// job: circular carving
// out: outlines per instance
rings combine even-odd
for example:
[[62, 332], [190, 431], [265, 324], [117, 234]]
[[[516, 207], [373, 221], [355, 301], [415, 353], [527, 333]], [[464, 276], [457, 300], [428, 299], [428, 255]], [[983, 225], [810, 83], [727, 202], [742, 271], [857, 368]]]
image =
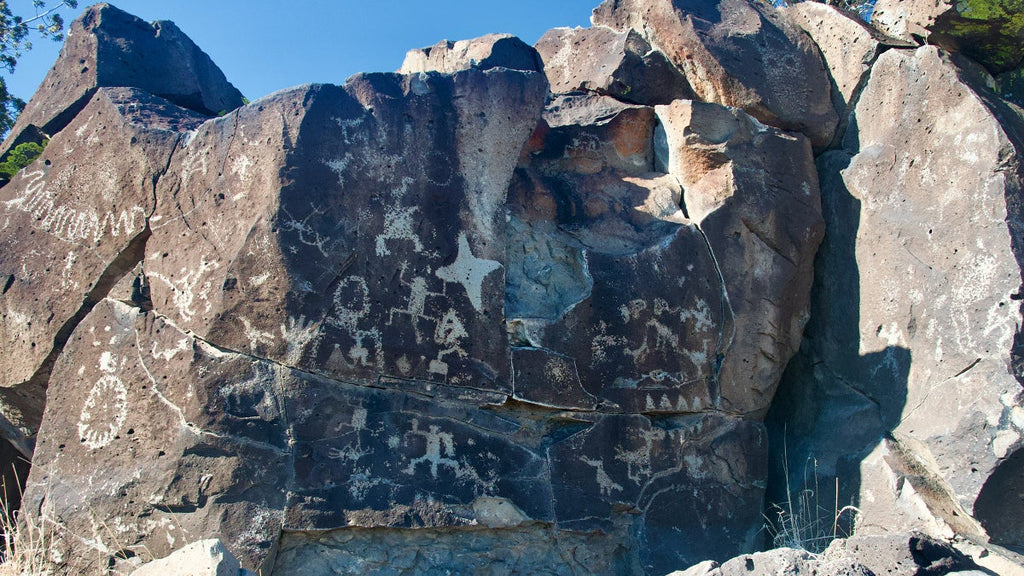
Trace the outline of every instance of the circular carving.
[[127, 389], [118, 377], [108, 374], [100, 378], [96, 383], [89, 394], [83, 406], [77, 428], [81, 442], [92, 450], [102, 448], [111, 442], [117, 435], [124, 423], [127, 415]]

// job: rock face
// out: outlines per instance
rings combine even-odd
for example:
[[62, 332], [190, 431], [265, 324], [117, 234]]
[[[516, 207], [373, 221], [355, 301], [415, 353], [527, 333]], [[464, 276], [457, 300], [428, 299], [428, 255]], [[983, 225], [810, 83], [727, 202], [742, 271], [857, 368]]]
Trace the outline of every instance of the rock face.
[[[841, 505], [853, 501], [860, 507], [859, 531], [925, 526], [936, 535], [988, 533], [996, 543], [1020, 547], [1020, 507], [1019, 476], [1024, 417], [1020, 343], [1020, 199], [1022, 191], [1021, 117], [992, 93], [968, 83], [973, 74], [930, 45], [913, 51], [895, 49], [881, 55], [857, 104], [842, 149], [819, 158], [827, 236], [818, 258], [812, 317], [801, 354], [792, 362], [770, 419], [777, 443], [787, 443], [792, 487], [800, 486], [806, 458], [814, 457], [824, 487], [839, 477]], [[997, 508], [988, 493], [1002, 494]]]
[[539, 64], [536, 51], [516, 37], [506, 34], [491, 34], [474, 39], [457, 41], [443, 41], [431, 47], [410, 50], [398, 72], [405, 74], [434, 71], [450, 74], [462, 70], [473, 68], [484, 70], [501, 67], [517, 70], [538, 70]]
[[543, 60], [551, 91], [556, 94], [584, 91], [607, 95], [626, 102], [644, 105], [668, 104], [677, 99], [693, 98], [693, 92], [684, 76], [660, 51], [656, 50], [634, 29], [618, 32], [602, 27], [572, 29], [558, 28], [549, 31], [538, 41], [536, 48]]
[[[5, 358], [0, 384], [0, 410], [6, 435], [27, 457], [42, 414], [49, 374], [73, 328], [139, 258], [145, 241], [151, 232], [148, 223], [155, 210], [154, 185], [165, 169], [183, 131], [199, 126], [203, 117], [137, 90], [126, 88], [104, 88], [97, 91], [67, 129], [55, 135], [40, 158], [0, 191], [2, 218], [0, 262], [5, 280], [0, 306], [0, 353]], [[39, 297], [58, 293], [61, 297]]]
[[228, 82], [218, 67], [172, 22], [160, 21], [149, 24], [108, 4], [98, 4], [91, 7], [68, 28], [67, 40], [55, 65], [49, 72], [35, 95], [18, 118], [10, 133], [13, 143], [24, 130], [36, 127], [46, 134], [54, 134], [78, 116], [98, 87], [135, 87], [206, 116], [211, 116], [237, 108], [243, 101], [242, 94]]
[[[633, 29], [641, 33], [652, 45], [660, 50], [683, 72], [699, 99], [741, 108], [764, 123], [807, 135], [815, 147], [823, 148], [831, 141], [837, 120], [830, 98], [829, 79], [817, 48], [805, 33], [766, 4], [744, 0], [724, 0], [713, 2], [698, 0], [607, 0], [594, 10], [591, 22], [621, 31]], [[799, 76], [791, 74], [790, 70], [800, 70]]]
[[880, 536], [859, 536], [836, 540], [822, 554], [813, 555], [802, 549], [783, 548], [733, 558], [719, 566], [714, 562], [704, 562], [685, 571], [675, 572], [668, 576], [774, 576], [808, 574], [821, 574], [833, 576], [871, 576], [882, 574], [897, 576], [914, 576], [922, 574], [958, 574], [974, 576], [985, 574], [975, 563], [951, 545], [917, 533]]
[[[3, 269], [6, 435], [30, 455], [33, 432], [39, 430], [24, 508], [29, 517], [57, 521], [67, 570], [87, 573], [107, 556], [166, 555], [198, 534], [219, 538], [247, 567], [270, 569], [281, 532], [279, 575], [321, 570], [314, 557], [362, 571], [366, 560], [337, 552], [348, 541], [420, 573], [450, 564], [461, 547], [484, 548], [505, 564], [520, 550], [542, 551], [550, 573], [660, 573], [710, 557], [722, 560], [757, 546], [768, 457], [761, 417], [806, 318], [812, 257], [822, 232], [809, 139], [766, 126], [738, 109], [677, 99], [691, 94], [678, 70], [636, 33], [603, 30], [583, 34], [616, 65], [614, 79], [664, 79], [635, 105], [607, 83], [549, 99], [540, 56], [516, 38], [495, 35], [411, 52], [401, 74], [359, 74], [343, 86], [314, 85], [281, 91], [211, 121], [152, 94], [155, 88], [99, 88], [53, 138], [41, 159], [6, 186]], [[108, 34], [96, 22], [128, 17], [101, 6], [76, 23], [75, 43]], [[101, 527], [116, 525], [116, 542]], [[56, 96], [42, 91], [36, 107]]]
[[[846, 504], [838, 529], [857, 527], [860, 539], [889, 528], [1022, 546], [1024, 414], [1020, 236], [1024, 121], [982, 68], [933, 46], [912, 49], [869, 31], [827, 7], [794, 7], [783, 12], [747, 1], [609, 0], [595, 10], [595, 29], [553, 30], [534, 48], [503, 34], [411, 51], [399, 73], [359, 74], [342, 86], [305, 84], [207, 118], [230, 84], [179, 53], [193, 44], [170, 24], [147, 26], [105, 4], [87, 11], [30, 109], [53, 138], [40, 158], [0, 189], [0, 434], [33, 460], [22, 517], [56, 527], [54, 550], [64, 572], [83, 575], [166, 556], [196, 539], [215, 538], [246, 567], [273, 574], [410, 573], [664, 574], [688, 566], [703, 574], [831, 570], [851, 574], [972, 568], [917, 536], [847, 541], [829, 562], [797, 551], [752, 556], [764, 539], [763, 499], [800, 505], [804, 479], [840, 489], [816, 500]], [[142, 72], [127, 54], [112, 88], [99, 79], [117, 45], [152, 63], [185, 62], [196, 74]]]

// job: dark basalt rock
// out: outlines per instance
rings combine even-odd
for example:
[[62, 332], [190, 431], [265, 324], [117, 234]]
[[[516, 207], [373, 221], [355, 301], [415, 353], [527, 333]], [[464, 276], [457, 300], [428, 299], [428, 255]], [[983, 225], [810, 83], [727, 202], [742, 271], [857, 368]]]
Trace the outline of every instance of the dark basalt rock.
[[243, 96], [227, 80], [219, 68], [172, 22], [160, 21], [150, 24], [106, 3], [92, 6], [70, 25], [65, 43], [56, 63], [16, 121], [4, 150], [11, 148], [24, 131], [34, 127], [51, 136], [78, 116], [98, 87], [133, 87], [207, 116], [229, 111], [243, 104]]
[[544, 62], [544, 69], [554, 94], [588, 91], [611, 96], [623, 101], [650, 106], [669, 103], [674, 100], [693, 97], [693, 92], [684, 76], [660, 51], [656, 50], [634, 30], [619, 32], [603, 27], [585, 28], [557, 28], [546, 32], [535, 45]]
[[105, 88], [98, 90], [68, 128], [55, 136], [39, 158], [0, 190], [0, 277], [7, 279], [0, 300], [0, 355], [5, 359], [0, 374], [0, 403], [4, 436], [28, 456], [42, 415], [50, 369], [75, 326], [126, 271], [141, 259], [143, 246], [150, 233], [149, 220], [155, 209], [154, 185], [166, 167], [183, 131], [196, 127], [204, 118], [133, 88]]

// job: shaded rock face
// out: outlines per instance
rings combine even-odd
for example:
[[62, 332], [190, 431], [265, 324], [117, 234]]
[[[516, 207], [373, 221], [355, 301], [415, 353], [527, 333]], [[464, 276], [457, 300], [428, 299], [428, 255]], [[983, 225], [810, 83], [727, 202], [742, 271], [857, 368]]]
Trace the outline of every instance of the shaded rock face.
[[98, 4], [91, 7], [70, 25], [65, 43], [57, 61], [12, 128], [10, 141], [14, 142], [23, 131], [36, 127], [46, 134], [53, 134], [62, 129], [78, 115], [98, 87], [134, 87], [206, 116], [211, 116], [237, 108], [243, 101], [242, 94], [228, 82], [218, 67], [172, 22], [162, 21], [149, 24], [108, 4]]
[[[764, 123], [807, 135], [817, 149], [823, 148], [831, 141], [837, 120], [830, 98], [829, 79], [817, 48], [807, 35], [769, 5], [745, 0], [723, 0], [719, 2], [680, 0], [606, 0], [593, 11], [592, 23], [622, 31], [632, 28], [641, 33], [650, 44], [663, 52], [684, 74], [699, 99], [740, 108]], [[791, 74], [791, 70], [800, 70], [799, 75]]]
[[[805, 458], [814, 457], [823, 487], [839, 477], [840, 504], [859, 503], [861, 532], [915, 526], [943, 536], [988, 532], [999, 543], [1019, 547], [1020, 522], [1003, 512], [1019, 507], [1020, 492], [1008, 487], [1006, 471], [1015, 470], [1022, 441], [1022, 381], [1020, 355], [1020, 199], [1022, 183], [1020, 113], [971, 79], [978, 77], [967, 62], [956, 63], [940, 50], [930, 46], [915, 50], [890, 50], [879, 57], [851, 118], [842, 148], [818, 159], [827, 234], [818, 257], [811, 316], [802, 350], [790, 365], [769, 421], [774, 443], [787, 443], [792, 486], [800, 486]], [[1003, 486], [1001, 512], [994, 512], [985, 486]]]

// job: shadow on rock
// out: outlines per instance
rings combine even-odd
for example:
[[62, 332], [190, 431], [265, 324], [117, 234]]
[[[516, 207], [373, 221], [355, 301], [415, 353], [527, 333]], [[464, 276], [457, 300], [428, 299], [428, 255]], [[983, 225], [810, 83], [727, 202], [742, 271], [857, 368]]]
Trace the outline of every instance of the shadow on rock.
[[[893, 344], [875, 351], [862, 350], [860, 332], [860, 274], [855, 251], [862, 203], [846, 189], [839, 172], [849, 164], [850, 154], [840, 150], [822, 155], [818, 161], [826, 235], [815, 261], [815, 282], [812, 291], [811, 316], [800, 351], [787, 367], [766, 420], [770, 445], [770, 466], [766, 515], [776, 545], [799, 546], [816, 552], [824, 549], [834, 537], [852, 534], [861, 492], [861, 464], [898, 424], [906, 402], [911, 359], [911, 350]], [[877, 326], [878, 336], [884, 336], [885, 326]]]

